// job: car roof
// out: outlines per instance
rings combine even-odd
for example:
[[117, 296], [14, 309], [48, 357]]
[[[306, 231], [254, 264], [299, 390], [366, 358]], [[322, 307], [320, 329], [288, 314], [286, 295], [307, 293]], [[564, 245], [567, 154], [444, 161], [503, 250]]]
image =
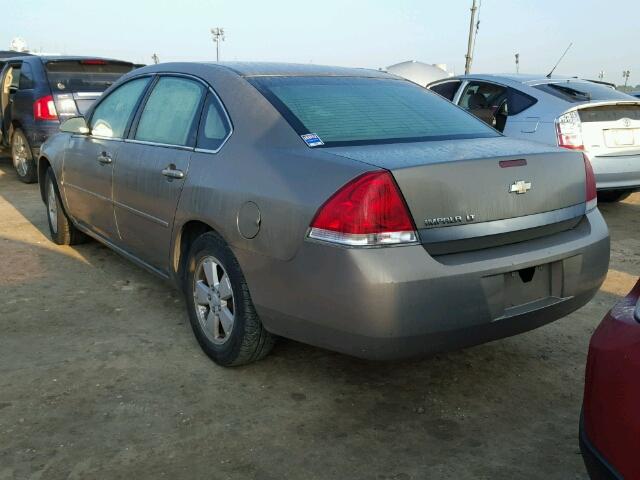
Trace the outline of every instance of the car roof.
[[383, 78], [399, 78], [385, 72], [371, 69], [361, 68], [340, 67], [310, 64], [259, 62], [202, 62], [208, 65], [223, 67], [231, 70], [243, 77], [264, 76], [343, 76], [360, 77]]
[[540, 74], [507, 74], [471, 74], [458, 76], [451, 78], [468, 79], [474, 79], [492, 81], [498, 82], [503, 81], [531, 85], [546, 83], [553, 83], [559, 81], [589, 82], [591, 80], [581, 79], [576, 76], [558, 75], [552, 75], [549, 79], [546, 75]]
[[118, 59], [101, 57], [97, 56], [73, 56], [51, 55], [44, 55], [39, 57], [43, 62], [56, 61], [78, 61], [90, 59], [93, 60], [103, 60], [109, 62], [117, 62], [122, 63], [133, 64], [132, 62]]

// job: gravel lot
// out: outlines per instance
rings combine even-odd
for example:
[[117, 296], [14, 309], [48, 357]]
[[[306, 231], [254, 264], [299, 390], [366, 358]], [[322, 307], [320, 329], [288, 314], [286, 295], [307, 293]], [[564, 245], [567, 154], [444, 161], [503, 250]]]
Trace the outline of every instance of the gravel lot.
[[622, 203], [600, 206], [612, 231], [612, 259], [608, 279], [592, 302], [571, 316], [527, 334], [423, 360], [398, 363], [370, 363], [284, 340], [266, 360], [245, 368], [219, 369], [201, 352], [191, 332], [180, 293], [96, 242], [76, 247], [58, 247], [49, 241], [45, 212], [36, 186], [19, 183], [7, 158], [0, 163], [0, 479], [129, 479], [133, 478], [284, 479], [586, 479], [576, 440], [585, 358], [590, 335], [609, 306], [629, 290], [640, 273], [640, 193]]

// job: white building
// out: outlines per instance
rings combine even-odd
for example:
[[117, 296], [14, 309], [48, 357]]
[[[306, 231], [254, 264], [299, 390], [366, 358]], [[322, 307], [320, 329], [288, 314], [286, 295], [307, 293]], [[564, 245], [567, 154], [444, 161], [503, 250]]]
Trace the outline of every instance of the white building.
[[386, 70], [390, 73], [400, 76], [420, 85], [425, 86], [430, 83], [437, 80], [453, 76], [453, 73], [448, 72], [446, 64], [428, 64], [414, 60], [410, 60], [389, 66]]

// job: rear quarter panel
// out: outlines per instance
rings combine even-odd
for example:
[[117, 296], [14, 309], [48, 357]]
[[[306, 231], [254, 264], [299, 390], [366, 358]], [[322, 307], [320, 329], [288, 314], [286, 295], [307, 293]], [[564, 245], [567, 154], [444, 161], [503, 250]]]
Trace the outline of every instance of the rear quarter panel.
[[[306, 235], [307, 229], [317, 209], [342, 185], [359, 174], [372, 168], [366, 164], [330, 154], [321, 150], [308, 148], [271, 104], [251, 85], [239, 76], [221, 73], [207, 79], [221, 98], [233, 123], [233, 134], [218, 154], [195, 152], [192, 157], [186, 182], [179, 203], [174, 226], [174, 253], [184, 224], [193, 220], [204, 222], [216, 230], [233, 249], [246, 250], [263, 256], [285, 261], [294, 257]], [[260, 210], [260, 230], [253, 239], [241, 236], [238, 226], [239, 209], [247, 202], [254, 202]]]

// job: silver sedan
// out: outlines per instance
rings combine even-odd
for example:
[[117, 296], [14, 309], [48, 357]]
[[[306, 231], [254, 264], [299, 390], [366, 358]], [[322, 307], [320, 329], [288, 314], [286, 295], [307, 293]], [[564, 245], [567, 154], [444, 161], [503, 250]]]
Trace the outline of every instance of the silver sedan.
[[640, 188], [640, 99], [615, 90], [611, 85], [572, 77], [535, 75], [492, 75], [473, 74], [434, 82], [428, 87], [480, 118], [508, 136], [530, 140], [584, 152], [592, 163], [595, 172], [599, 198], [603, 201], [619, 201]]
[[231, 64], [175, 63], [137, 69], [109, 88], [85, 116], [70, 119], [43, 145], [37, 167], [41, 191], [47, 210], [52, 239], [59, 244], [75, 244], [90, 236], [184, 291], [192, 328], [203, 350], [220, 365], [238, 365], [260, 359], [268, 353], [278, 335], [366, 358], [385, 359], [419, 355], [476, 344], [532, 329], [561, 317], [584, 305], [596, 293], [608, 269], [609, 232], [598, 210], [594, 176], [588, 159], [578, 152], [507, 138], [432, 92], [388, 74], [370, 70], [278, 64]]

